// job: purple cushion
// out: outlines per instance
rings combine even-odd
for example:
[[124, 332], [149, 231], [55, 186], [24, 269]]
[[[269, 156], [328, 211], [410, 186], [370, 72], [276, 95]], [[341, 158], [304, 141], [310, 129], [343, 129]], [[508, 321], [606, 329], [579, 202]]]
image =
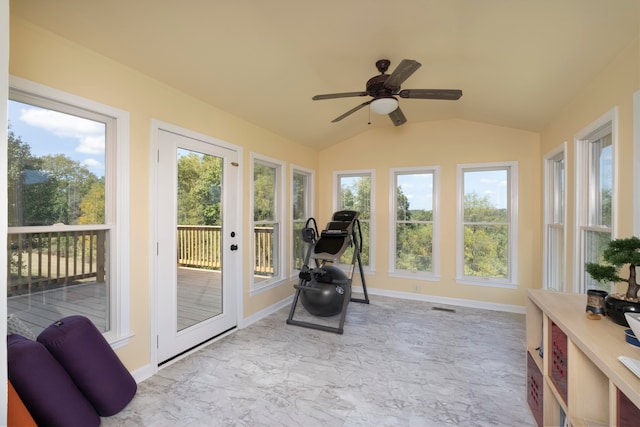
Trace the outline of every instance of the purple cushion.
[[137, 384], [131, 375], [119, 359], [101, 333], [87, 317], [75, 315], [64, 318], [49, 326], [37, 338], [64, 368], [100, 416], [111, 416], [122, 410], [133, 398], [137, 389]]
[[83, 395], [71, 379], [65, 370], [41, 344], [16, 334], [7, 336], [8, 376], [18, 394], [36, 422], [38, 426], [65, 427], [87, 427], [100, 425], [100, 418], [93, 407]]

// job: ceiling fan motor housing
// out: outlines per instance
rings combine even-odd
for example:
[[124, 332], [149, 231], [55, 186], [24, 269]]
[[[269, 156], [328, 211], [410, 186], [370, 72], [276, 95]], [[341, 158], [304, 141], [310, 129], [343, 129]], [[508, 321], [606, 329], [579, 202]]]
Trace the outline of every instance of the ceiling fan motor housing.
[[371, 96], [375, 98], [381, 98], [392, 97], [392, 92], [387, 88], [384, 85], [385, 82], [390, 75], [386, 74], [382, 74], [373, 77], [367, 81], [366, 88], [366, 92]]

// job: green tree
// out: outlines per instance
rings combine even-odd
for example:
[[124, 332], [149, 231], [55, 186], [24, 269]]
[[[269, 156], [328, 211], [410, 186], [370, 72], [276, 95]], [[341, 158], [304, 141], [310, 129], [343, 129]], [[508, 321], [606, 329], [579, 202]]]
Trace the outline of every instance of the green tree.
[[371, 218], [370, 208], [371, 206], [371, 179], [368, 177], [361, 177], [354, 181], [353, 185], [341, 185], [341, 194], [342, 210], [353, 210], [360, 213], [360, 219], [367, 220]]
[[404, 193], [400, 184], [397, 188], [396, 205], [397, 210], [396, 215], [397, 215], [396, 219], [399, 221], [410, 221], [411, 219], [410, 205], [408, 197]]
[[[362, 232], [362, 242], [360, 242], [361, 250], [361, 259], [363, 265], [369, 265], [369, 259], [370, 235], [368, 221], [371, 217], [371, 179], [367, 176], [362, 176], [355, 180], [349, 185], [341, 184], [341, 210], [352, 210], [360, 213], [360, 228]], [[340, 262], [350, 264], [353, 257], [353, 248], [348, 248], [341, 258]], [[359, 233], [357, 236], [359, 240]]]
[[82, 213], [81, 203], [92, 187], [99, 179], [82, 164], [61, 154], [57, 154], [38, 157], [32, 155], [30, 146], [10, 130], [8, 136], [8, 187], [9, 201], [8, 214], [10, 226], [20, 226], [51, 225], [55, 223], [78, 224]]
[[298, 174], [294, 174], [293, 179], [293, 220], [305, 220], [307, 214], [306, 209], [307, 207], [305, 202], [307, 194], [306, 193], [306, 183], [307, 177], [303, 175]]
[[600, 210], [602, 217], [599, 222], [603, 225], [611, 226], [612, 222], [612, 188], [602, 188], [601, 191]]
[[464, 210], [464, 274], [470, 276], [507, 278], [509, 273], [508, 266], [509, 228], [507, 224], [507, 214], [506, 209], [496, 208], [487, 197], [481, 197], [476, 193], [465, 193]]
[[8, 153], [8, 226], [39, 225], [53, 224], [53, 217], [51, 208], [53, 196], [57, 187], [57, 182], [42, 169], [42, 160], [32, 155], [29, 144], [9, 130], [7, 147]]
[[306, 201], [307, 194], [306, 193], [308, 176], [297, 173], [293, 173], [293, 204], [292, 208], [293, 214], [293, 260], [295, 269], [299, 269], [304, 265], [305, 253], [305, 243], [302, 238], [301, 232], [304, 227], [308, 215]]
[[410, 210], [410, 202], [399, 184], [397, 191], [396, 204], [397, 208], [396, 217], [397, 222], [396, 229], [396, 268], [401, 270], [420, 271], [432, 271], [432, 255], [433, 228], [430, 222], [432, 219], [432, 211], [418, 209]]
[[22, 141], [20, 136], [16, 136], [12, 130], [11, 132], [11, 125], [9, 125], [8, 138], [8, 180], [10, 186], [21, 179], [24, 170], [27, 169], [28, 165], [32, 165], [36, 160], [31, 153], [30, 146], [26, 143]]
[[464, 221], [472, 223], [495, 222], [507, 222], [507, 213], [506, 209], [496, 208], [486, 196], [482, 197], [473, 191], [472, 193], [466, 193], [464, 199]]
[[78, 224], [105, 224], [105, 186], [104, 177], [102, 179], [95, 181], [87, 193], [82, 198], [80, 205], [81, 215], [78, 220]]
[[396, 231], [396, 268], [401, 270], [420, 271], [432, 271], [433, 254], [432, 252], [433, 230], [432, 223], [398, 223]]
[[73, 160], [62, 154], [54, 154], [41, 157], [42, 165], [42, 170], [47, 173], [48, 178], [56, 183], [53, 195], [51, 209], [51, 218], [54, 223], [63, 223], [69, 225], [79, 224], [77, 223], [82, 214], [80, 206], [83, 197], [88, 194], [91, 188], [98, 179], [88, 168], [77, 161]]
[[276, 170], [272, 167], [260, 164], [256, 164], [254, 168], [254, 221], [258, 222], [265, 221], [270, 221], [275, 219], [275, 200]]
[[178, 158], [178, 223], [182, 225], [222, 225], [221, 209], [222, 161], [219, 157], [208, 155], [202, 155], [192, 152], [182, 155]]

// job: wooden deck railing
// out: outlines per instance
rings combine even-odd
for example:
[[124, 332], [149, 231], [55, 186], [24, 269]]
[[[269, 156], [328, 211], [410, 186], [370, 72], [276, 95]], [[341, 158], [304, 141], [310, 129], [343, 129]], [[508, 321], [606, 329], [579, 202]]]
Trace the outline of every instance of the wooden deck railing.
[[[35, 232], [31, 233], [20, 232], [8, 234], [8, 294], [12, 295], [44, 289], [47, 285], [57, 286], [77, 283], [81, 279], [93, 278], [98, 282], [104, 282], [106, 271], [106, 230], [82, 230], [78, 231]], [[178, 226], [178, 242], [177, 261], [179, 266], [217, 270], [221, 269], [221, 226]], [[256, 227], [254, 253], [255, 257], [254, 274], [261, 275], [269, 275], [274, 273], [273, 240], [273, 227]]]
[[98, 282], [104, 282], [106, 272], [105, 268], [106, 260], [105, 254], [106, 246], [106, 230], [81, 230], [79, 231], [66, 231], [23, 233], [8, 233], [8, 291], [9, 295], [22, 293], [42, 289], [48, 286], [52, 287], [77, 283], [82, 279], [92, 278]]
[[254, 275], [273, 275], [275, 272], [275, 257], [273, 244], [274, 234], [274, 227], [254, 227]]
[[[221, 266], [221, 226], [195, 226], [179, 225], [177, 232], [178, 251], [177, 260], [179, 266], [220, 270]], [[274, 273], [272, 242], [273, 244], [273, 227], [256, 227], [254, 231], [254, 257], [255, 261], [254, 268], [254, 274], [270, 275]]]
[[178, 265], [184, 267], [190, 267], [216, 270], [220, 270], [221, 266], [221, 226], [197, 226], [179, 225], [177, 231], [177, 242], [178, 246], [177, 259]]

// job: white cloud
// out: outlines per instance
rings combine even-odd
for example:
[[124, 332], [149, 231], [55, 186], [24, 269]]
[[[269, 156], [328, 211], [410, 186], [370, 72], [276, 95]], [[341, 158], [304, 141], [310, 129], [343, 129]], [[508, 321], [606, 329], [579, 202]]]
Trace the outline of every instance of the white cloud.
[[80, 146], [76, 147], [76, 151], [87, 154], [104, 154], [104, 135], [102, 134], [98, 136], [88, 136], [80, 140]]
[[103, 164], [97, 160], [91, 158], [83, 161], [82, 164], [92, 169], [100, 169], [104, 170], [104, 164]]
[[50, 110], [34, 108], [26, 108], [21, 110], [20, 119], [31, 126], [43, 129], [61, 138], [70, 138], [78, 140], [79, 144], [75, 149], [79, 152], [93, 154], [104, 153], [104, 124], [90, 120]]

